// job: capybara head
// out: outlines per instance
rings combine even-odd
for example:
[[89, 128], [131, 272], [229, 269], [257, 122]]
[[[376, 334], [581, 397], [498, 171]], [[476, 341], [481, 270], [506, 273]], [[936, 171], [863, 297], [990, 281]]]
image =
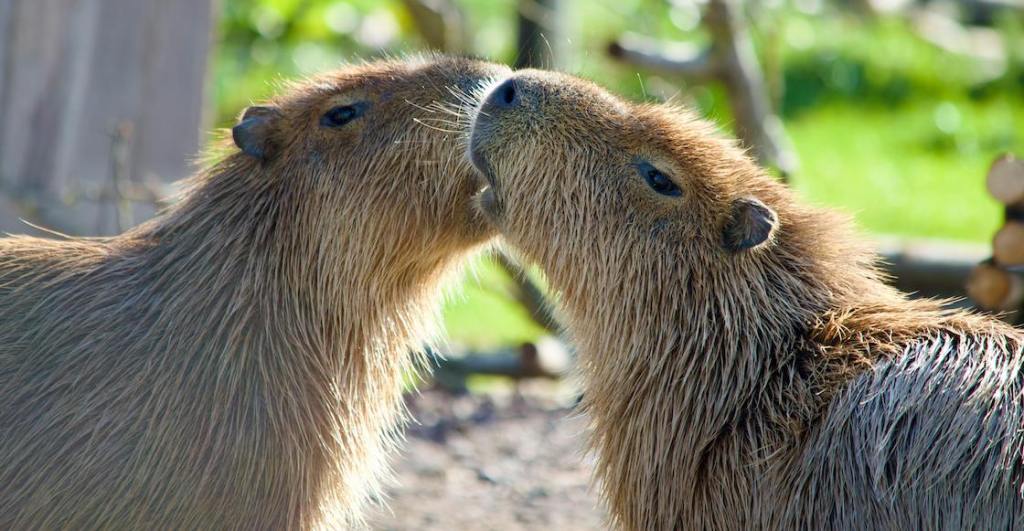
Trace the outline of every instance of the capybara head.
[[653, 105], [635, 105], [618, 99], [589, 82], [550, 72], [520, 71], [492, 89], [480, 107], [471, 134], [470, 157], [490, 184], [481, 201], [484, 211], [516, 245], [537, 258], [564, 254], [563, 245], [590, 245], [596, 254], [612, 250], [597, 248], [613, 242], [631, 247], [636, 256], [683, 255], [689, 260], [734, 261], [739, 256], [753, 256], [770, 246], [781, 220], [770, 203], [779, 201], [780, 188], [728, 141], [717, 136], [712, 127], [683, 110]]
[[[492, 231], [472, 206], [472, 196], [480, 188], [471, 167], [464, 162], [461, 136], [437, 124], [451, 121], [451, 112], [497, 76], [507, 73], [507, 68], [474, 60], [430, 55], [406, 60], [380, 61], [341, 69], [298, 83], [270, 101], [246, 109], [231, 132], [237, 151], [228, 162], [245, 166], [243, 173], [267, 180], [261, 187], [285, 192], [303, 205], [292, 205], [280, 198], [275, 208], [302, 208], [308, 213], [307, 229], [333, 232], [355, 246], [358, 240], [377, 246], [382, 261], [409, 259], [430, 268], [433, 257], [440, 259], [492, 236]], [[401, 264], [391, 263], [389, 271], [401, 275]]]
[[[493, 85], [474, 115], [468, 155], [488, 185], [478, 200], [482, 211], [525, 256], [539, 263], [572, 307], [577, 290], [592, 286], [628, 292], [632, 301], [644, 294], [682, 298], [688, 294], [692, 303], [708, 301], [702, 297], [749, 299], [762, 292], [795, 289], [793, 282], [812, 279], [811, 268], [861, 264], [866, 260], [860, 246], [845, 243], [847, 221], [840, 216], [795, 204], [789, 190], [755, 164], [734, 142], [720, 135], [711, 124], [676, 106], [625, 102], [592, 83], [559, 73], [523, 70]], [[774, 318], [767, 300], [761, 318]], [[649, 315], [640, 319], [667, 319], [681, 316]]]

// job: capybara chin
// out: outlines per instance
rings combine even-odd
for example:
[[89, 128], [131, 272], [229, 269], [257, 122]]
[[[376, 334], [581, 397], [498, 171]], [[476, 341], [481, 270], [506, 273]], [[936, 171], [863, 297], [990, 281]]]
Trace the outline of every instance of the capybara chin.
[[233, 150], [199, 173], [179, 202], [155, 219], [114, 238], [52, 240], [7, 236], [0, 244], [0, 529], [275, 529], [344, 528], [360, 524], [360, 506], [374, 494], [402, 417], [401, 392], [415, 361], [412, 355], [432, 334], [441, 285], [463, 258], [494, 236], [478, 218], [471, 198], [479, 187], [460, 138], [423, 124], [505, 70], [485, 63], [444, 57], [422, 57], [352, 66], [293, 86], [267, 104], [249, 108], [233, 131]]
[[490, 184], [479, 204], [511, 244], [542, 267], [560, 298], [567, 327], [579, 348], [585, 407], [592, 419], [592, 445], [598, 455], [597, 474], [614, 525], [628, 529], [1018, 529], [1024, 527], [1022, 496], [1022, 333], [991, 318], [943, 309], [938, 301], [914, 301], [883, 283], [873, 255], [849, 229], [845, 218], [804, 205], [708, 124], [673, 106], [634, 104], [617, 99], [595, 85], [558, 74], [522, 70], [498, 84], [481, 104], [471, 132], [470, 156]]

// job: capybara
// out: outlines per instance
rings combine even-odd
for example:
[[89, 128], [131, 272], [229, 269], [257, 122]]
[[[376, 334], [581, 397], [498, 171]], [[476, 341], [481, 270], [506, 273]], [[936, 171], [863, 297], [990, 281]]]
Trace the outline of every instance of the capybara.
[[886, 285], [872, 253], [839, 215], [805, 205], [708, 124], [677, 107], [625, 102], [592, 84], [559, 74], [523, 70], [502, 81], [486, 97], [471, 126], [470, 156], [490, 186], [480, 196], [480, 206], [512, 246], [541, 266], [559, 297], [565, 323], [579, 350], [585, 409], [592, 419], [592, 445], [598, 457], [596, 473], [614, 525], [626, 529], [1007, 529], [1024, 527], [1022, 492], [1024, 413], [1021, 392], [1022, 334], [992, 318], [946, 309], [937, 301], [914, 300]]
[[465, 157], [462, 138], [425, 125], [505, 68], [470, 60], [425, 56], [349, 67], [294, 85], [266, 104], [249, 108], [232, 131], [235, 146], [196, 175], [181, 200], [154, 219], [117, 237], [48, 239], [6, 237], [0, 245], [0, 529], [276, 529], [343, 528], [360, 524], [360, 506], [373, 497], [403, 414], [401, 391], [416, 365], [414, 355], [433, 334], [442, 283], [458, 269], [458, 263], [494, 236], [472, 204], [479, 183]]

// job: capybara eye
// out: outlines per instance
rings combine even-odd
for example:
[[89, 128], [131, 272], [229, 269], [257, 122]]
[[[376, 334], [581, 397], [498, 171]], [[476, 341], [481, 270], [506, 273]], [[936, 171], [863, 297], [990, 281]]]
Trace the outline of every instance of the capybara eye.
[[668, 196], [679, 196], [682, 192], [671, 180], [668, 176], [649, 163], [643, 162], [636, 165], [638, 171], [652, 189], [660, 194]]
[[334, 107], [328, 111], [321, 117], [320, 122], [321, 126], [334, 128], [343, 126], [353, 120], [362, 116], [365, 112], [369, 105], [363, 102], [354, 104]]

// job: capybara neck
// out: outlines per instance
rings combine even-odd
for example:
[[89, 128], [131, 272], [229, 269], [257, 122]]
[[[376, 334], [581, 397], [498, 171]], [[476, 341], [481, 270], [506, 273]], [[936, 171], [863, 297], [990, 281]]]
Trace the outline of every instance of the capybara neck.
[[625, 529], [731, 529], [760, 522], [769, 528], [789, 526], [799, 514], [787, 514], [797, 481], [794, 470], [827, 417], [831, 401], [857, 377], [930, 340], [999, 345], [1019, 353], [1020, 334], [994, 320], [945, 309], [936, 301], [912, 300], [885, 284], [862, 240], [854, 236], [841, 216], [795, 204], [790, 192], [750, 165], [730, 168], [751, 173], [743, 178], [778, 214], [782, 224], [769, 250], [724, 261], [672, 250], [658, 242], [636, 247], [622, 240], [585, 237], [588, 248], [562, 247], [539, 261], [561, 296], [568, 331], [579, 348], [584, 395], [582, 407], [593, 419], [590, 446], [598, 453], [597, 470], [614, 522]]
[[[254, 161], [235, 155], [215, 169], [216, 174], [194, 178], [189, 195], [166, 215], [127, 233], [122, 240], [141, 243], [158, 242], [166, 253], [179, 253], [176, 258], [199, 265], [210, 259], [224, 262], [224, 270], [204, 272], [215, 281], [227, 274], [261, 280], [242, 289], [269, 296], [278, 290], [300, 293], [327, 311], [346, 301], [394, 309], [398, 301], [416, 300], [413, 295], [437, 283], [439, 276], [474, 246], [458, 249], [439, 235], [435, 241], [417, 241], [417, 237], [432, 236], [406, 224], [421, 221], [398, 213], [396, 217], [381, 214], [388, 204], [367, 204], [361, 194], [353, 193], [347, 187], [360, 185], [357, 178], [343, 179], [341, 185], [320, 186], [302, 177], [300, 168], [293, 169], [297, 175], [276, 174]], [[351, 319], [374, 319], [372, 310], [345, 316]]]
[[[103, 487], [123, 492], [120, 498], [95, 500], [81, 517], [90, 522], [129, 523], [119, 514], [139, 514], [128, 489], [163, 493], [193, 514], [163, 514], [172, 523], [254, 522], [280, 528], [350, 525], [357, 516], [352, 513], [372, 493], [394, 440], [394, 426], [401, 410], [401, 382], [414, 371], [413, 356], [432, 335], [435, 308], [429, 303], [464, 253], [417, 263], [393, 256], [398, 228], [377, 226], [366, 206], [319, 200], [315, 194], [295, 192], [246, 161], [230, 160], [199, 180], [179, 205], [160, 218], [112, 239], [66, 242], [16, 238], [0, 241], [0, 285], [25, 274], [44, 275], [47, 280], [0, 297], [0, 338], [17, 337], [15, 329], [49, 328], [51, 336], [27, 337], [46, 363], [66, 348], [78, 355], [64, 361], [63, 377], [20, 374], [5, 379], [5, 397], [22, 395], [12, 385], [92, 386], [106, 416], [140, 423], [159, 416], [140, 444], [124, 440], [91, 466], [99, 482], [106, 463], [158, 454], [165, 462], [141, 463], [135, 483]], [[121, 389], [128, 398], [136, 385], [146, 387], [148, 400], [122, 403], [99, 390]], [[189, 475], [160, 468], [195, 462], [204, 464]], [[117, 354], [115, 367], [87, 353], [96, 349]], [[44, 415], [57, 415], [64, 404], [41, 400]], [[0, 452], [31, 454], [0, 437]], [[151, 485], [148, 479], [175, 478], [176, 485]], [[63, 314], [67, 322], [40, 327], [39, 320], [58, 319]], [[247, 494], [266, 498], [240, 504], [238, 498]], [[30, 419], [3, 419], [26, 424]]]

